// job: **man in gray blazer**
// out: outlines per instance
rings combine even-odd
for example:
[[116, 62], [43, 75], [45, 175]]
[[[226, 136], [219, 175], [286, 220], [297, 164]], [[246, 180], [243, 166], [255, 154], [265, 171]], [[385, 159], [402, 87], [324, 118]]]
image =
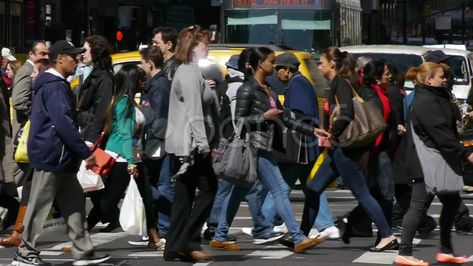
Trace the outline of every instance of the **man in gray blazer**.
[[[14, 78], [12, 86], [12, 106], [14, 110], [14, 117], [12, 135], [13, 143], [18, 132], [29, 118], [31, 110], [32, 95], [33, 87], [33, 76], [35, 71], [40, 72], [46, 70], [49, 66], [49, 49], [44, 41], [36, 41], [32, 46], [29, 52], [28, 59], [23, 66], [19, 69]], [[28, 164], [14, 163], [11, 170], [15, 179], [16, 184], [23, 186], [22, 196], [16, 222], [10, 236], [4, 238], [0, 238], [0, 246], [10, 247], [17, 246], [21, 243], [22, 224], [28, 202], [31, 186], [31, 180], [32, 172]], [[13, 148], [11, 148], [9, 158], [13, 158]], [[13, 146], [13, 144], [8, 146]]]
[[23, 124], [27, 121], [31, 111], [32, 93], [32, 77], [35, 67], [41, 72], [45, 70], [49, 65], [49, 49], [44, 41], [36, 41], [33, 45], [29, 52], [28, 57], [24, 65], [20, 67], [14, 78], [14, 81], [12, 87], [12, 104], [14, 109], [14, 113], [13, 136], [15, 136]]

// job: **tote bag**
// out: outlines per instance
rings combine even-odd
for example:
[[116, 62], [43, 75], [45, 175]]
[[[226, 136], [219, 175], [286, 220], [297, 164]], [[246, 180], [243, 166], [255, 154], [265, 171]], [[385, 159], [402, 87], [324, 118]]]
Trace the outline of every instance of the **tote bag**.
[[[370, 102], [365, 102], [352, 87], [353, 99], [352, 99], [354, 111], [354, 117], [342, 133], [338, 138], [339, 143], [341, 147], [348, 147], [352, 148], [365, 146], [375, 142], [376, 138], [386, 129], [387, 125], [380, 110]], [[330, 118], [330, 124], [333, 124], [336, 120], [343, 119], [340, 115], [340, 106], [337, 95], [335, 96], [336, 106]]]
[[412, 136], [424, 176], [424, 181], [427, 193], [432, 195], [456, 193], [462, 190], [464, 185], [462, 176], [458, 175], [444, 159], [439, 150], [433, 148], [427, 147], [415, 132], [411, 122], [410, 127], [412, 132]]

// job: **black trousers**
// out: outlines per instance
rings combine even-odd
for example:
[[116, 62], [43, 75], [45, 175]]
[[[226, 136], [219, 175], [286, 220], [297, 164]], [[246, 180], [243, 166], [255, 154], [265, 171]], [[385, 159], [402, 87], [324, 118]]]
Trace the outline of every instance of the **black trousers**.
[[[90, 196], [94, 206], [90, 212], [87, 221], [92, 228], [100, 219], [103, 222], [118, 223], [119, 215], [120, 211], [118, 207], [119, 202], [123, 196], [130, 181], [130, 176], [127, 170], [127, 163], [123, 162], [117, 162], [104, 183], [105, 189], [91, 193]], [[136, 183], [144, 204], [147, 221], [147, 228], [149, 229], [156, 228], [156, 217], [153, 210], [152, 203], [152, 194], [150, 184], [144, 174], [143, 176], [142, 164], [138, 164], [139, 174], [135, 179]]]
[[[403, 228], [401, 237], [401, 241], [399, 253], [401, 255], [408, 256], [412, 256], [412, 242], [417, 230], [418, 225], [426, 214], [435, 196], [427, 194], [424, 182], [413, 183], [412, 190], [412, 195], [410, 207], [403, 220]], [[460, 205], [460, 197], [458, 192], [454, 194], [438, 195], [438, 197], [442, 204], [442, 209], [440, 219], [440, 251], [444, 253], [453, 253], [453, 249], [451, 241], [451, 231], [454, 221], [454, 219]]]
[[[167, 241], [164, 254], [164, 259], [174, 253], [179, 252], [186, 254], [196, 250], [201, 250], [200, 243], [200, 232], [211, 211], [217, 188], [217, 180], [215, 175], [211, 166], [211, 157], [201, 158], [203, 157], [197, 154], [194, 164], [188, 168], [185, 173], [176, 178], [175, 191], [175, 196], [172, 208], [169, 232], [167, 237]], [[172, 157], [172, 174], [174, 175], [181, 166], [181, 162], [178, 157]], [[200, 191], [196, 195], [196, 188]]]

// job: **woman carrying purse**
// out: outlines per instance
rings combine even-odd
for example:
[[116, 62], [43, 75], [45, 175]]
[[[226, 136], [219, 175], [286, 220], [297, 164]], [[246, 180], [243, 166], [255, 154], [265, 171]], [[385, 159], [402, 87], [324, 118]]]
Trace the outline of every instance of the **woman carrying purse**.
[[[337, 145], [338, 138], [349, 125], [354, 118], [353, 95], [353, 88], [357, 88], [359, 83], [356, 77], [352, 57], [346, 52], [342, 52], [337, 48], [332, 47], [323, 51], [321, 55], [319, 69], [322, 75], [331, 81], [330, 90], [328, 99], [330, 104], [330, 108], [327, 119], [333, 114], [337, 100], [340, 107], [340, 113], [338, 117], [330, 126], [330, 137], [320, 140], [321, 146], [328, 148], [330, 157], [333, 162], [336, 171], [342, 178], [344, 182], [352, 192], [370, 218], [377, 226], [381, 239], [378, 244], [371, 248], [371, 252], [381, 252], [392, 249], [397, 249], [399, 245], [387, 221], [379, 204], [371, 195], [368, 188], [363, 171], [363, 161], [366, 161], [369, 147], [351, 148], [344, 148]], [[336, 177], [324, 175], [324, 178], [316, 179], [314, 189], [319, 196]], [[315, 210], [317, 214], [319, 206], [319, 198], [317, 197]], [[349, 242], [348, 238], [345, 242]]]

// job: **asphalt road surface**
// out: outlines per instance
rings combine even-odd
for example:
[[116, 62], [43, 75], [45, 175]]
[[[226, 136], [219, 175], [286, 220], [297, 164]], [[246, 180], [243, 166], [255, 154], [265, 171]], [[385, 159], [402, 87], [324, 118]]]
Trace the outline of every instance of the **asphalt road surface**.
[[[253, 245], [251, 237], [241, 233], [241, 228], [253, 226], [246, 202], [242, 203], [241, 207], [229, 233], [237, 235], [237, 242], [242, 249], [236, 252], [212, 250], [208, 247], [208, 243], [202, 243], [203, 248], [210, 251], [213, 255], [213, 261], [194, 264], [199, 266], [212, 265], [221, 266], [242, 265], [275, 266], [299, 265], [328, 265], [332, 266], [341, 265], [393, 265], [397, 252], [372, 253], [368, 251], [375, 241], [375, 237], [359, 238], [352, 238], [351, 244], [347, 245], [338, 240], [328, 240], [313, 249], [301, 254], [297, 254], [276, 242], [266, 245]], [[99, 265], [191, 265], [191, 263], [175, 262], [165, 262], [162, 257], [162, 252], [128, 245], [127, 241], [134, 237], [118, 230], [111, 233], [97, 233], [100, 226], [92, 231], [92, 237], [98, 252], [110, 253], [112, 260]], [[54, 232], [45, 232], [38, 241], [38, 246], [42, 251], [41, 255], [43, 259], [57, 265], [72, 265], [72, 254], [62, 252], [62, 247], [71, 245], [66, 234]], [[433, 265], [441, 265], [435, 263], [435, 255], [438, 250], [439, 232], [437, 228], [432, 235], [425, 239], [415, 239], [416, 247], [414, 255], [429, 262]], [[349, 191], [338, 190], [328, 192], [329, 202], [335, 216], [343, 214], [352, 209], [357, 204]], [[473, 235], [461, 235], [453, 232], [453, 240], [456, 254], [471, 256], [473, 252]], [[291, 199], [299, 222], [301, 217], [303, 204], [300, 200], [303, 196], [301, 190], [292, 192]], [[15, 249], [3, 247], [0, 251], [0, 265], [8, 265], [14, 255]], [[436, 200], [428, 212], [438, 220], [441, 207], [440, 203]], [[473, 215], [473, 195], [462, 195], [462, 196]]]

